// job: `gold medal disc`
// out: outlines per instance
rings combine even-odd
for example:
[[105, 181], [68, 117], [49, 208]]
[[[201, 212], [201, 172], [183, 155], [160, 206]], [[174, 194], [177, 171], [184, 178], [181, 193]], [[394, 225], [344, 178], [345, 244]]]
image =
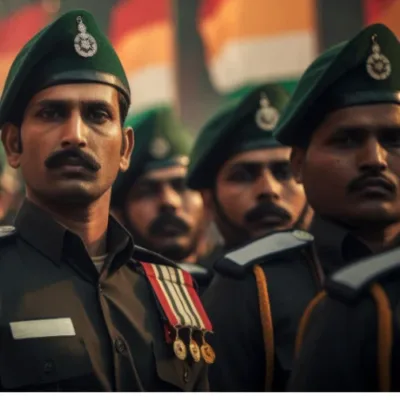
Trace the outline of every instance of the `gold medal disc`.
[[185, 345], [183, 341], [179, 338], [175, 339], [175, 340], [173, 344], [173, 349], [175, 354], [177, 358], [181, 360], [185, 360], [187, 357], [187, 350]]
[[189, 347], [190, 353], [192, 357], [195, 362], [199, 362], [201, 358], [200, 349], [198, 345], [195, 340], [191, 339], [190, 342]]
[[202, 357], [207, 364], [212, 364], [215, 362], [216, 356], [214, 351], [212, 347], [208, 343], [204, 342], [200, 349]]

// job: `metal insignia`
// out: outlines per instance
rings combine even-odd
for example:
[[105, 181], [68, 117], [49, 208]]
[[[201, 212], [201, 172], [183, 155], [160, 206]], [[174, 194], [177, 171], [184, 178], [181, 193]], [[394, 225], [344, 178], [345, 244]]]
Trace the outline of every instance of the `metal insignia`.
[[312, 241], [314, 238], [311, 234], [305, 231], [297, 230], [296, 230], [292, 232], [293, 236], [300, 240], [307, 241]]
[[391, 69], [391, 64], [388, 58], [381, 53], [380, 47], [376, 40], [377, 36], [375, 33], [372, 37], [372, 54], [368, 58], [366, 62], [366, 69], [369, 76], [376, 80], [385, 80], [390, 76], [392, 68]]
[[13, 235], [16, 231], [16, 228], [13, 226], [3, 225], [5, 226], [0, 226], [0, 237], [5, 237]]
[[170, 145], [166, 139], [162, 137], [156, 137], [153, 141], [150, 147], [150, 151], [151, 155], [155, 158], [160, 159], [166, 156], [170, 150]]
[[257, 126], [261, 129], [266, 131], [270, 131], [274, 129], [279, 119], [280, 114], [277, 109], [271, 106], [269, 101], [267, 95], [263, 92], [260, 99], [260, 107], [256, 114], [255, 119]]
[[96, 53], [98, 48], [97, 43], [94, 37], [88, 33], [87, 34], [87, 29], [85, 25], [82, 20], [82, 17], [78, 16], [76, 20], [78, 24], [78, 31], [81, 32], [77, 34], [74, 41], [74, 46], [77, 53], [79, 55], [86, 58], [94, 56]]

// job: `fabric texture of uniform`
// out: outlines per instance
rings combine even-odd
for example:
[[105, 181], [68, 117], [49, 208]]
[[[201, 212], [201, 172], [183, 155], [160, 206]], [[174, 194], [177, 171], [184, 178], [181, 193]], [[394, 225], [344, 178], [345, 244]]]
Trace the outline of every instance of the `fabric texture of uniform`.
[[[266, 387], [266, 358], [256, 279], [250, 267], [242, 279], [234, 279], [218, 272], [202, 297], [203, 303], [213, 325], [215, 334], [209, 339], [218, 356], [215, 363], [209, 370], [210, 387], [212, 391], [264, 391]], [[303, 248], [299, 250], [282, 252], [275, 258], [266, 257], [267, 261], [259, 261], [267, 281], [274, 333], [275, 356], [273, 391], [281, 391], [285, 390], [292, 368], [297, 330], [301, 318], [308, 304], [322, 287], [317, 275], [309, 253]], [[371, 255], [370, 250], [345, 229], [316, 215], [310, 230], [315, 239], [314, 243], [319, 262], [325, 275], [329, 275], [349, 263]]]
[[[163, 257], [136, 247], [127, 231], [110, 216], [107, 236], [108, 257], [99, 275], [80, 238], [54, 221], [48, 213], [27, 201], [22, 207], [16, 221], [16, 234], [0, 239], [1, 252], [0, 265], [1, 323], [0, 328], [0, 389], [6, 391], [197, 391], [208, 390], [205, 362], [194, 363], [189, 357], [186, 361], [178, 360], [172, 350], [172, 344], [166, 342], [162, 317], [153, 291], [143, 271], [141, 262], [164, 264], [168, 263]], [[10, 326], [13, 322], [30, 321], [56, 321], [60, 319], [68, 321], [76, 334], [67, 336], [60, 334], [53, 337], [39, 337], [21, 340], [14, 339]]]

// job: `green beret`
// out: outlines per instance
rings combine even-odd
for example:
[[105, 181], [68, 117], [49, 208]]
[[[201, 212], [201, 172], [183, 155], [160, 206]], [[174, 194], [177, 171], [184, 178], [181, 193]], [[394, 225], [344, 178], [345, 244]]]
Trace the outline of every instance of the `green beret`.
[[106, 36], [99, 28], [91, 14], [83, 10], [75, 10], [65, 14], [35, 35], [23, 48], [17, 56], [11, 67], [6, 80], [0, 106], [0, 126], [9, 121], [13, 122], [20, 118], [27, 104], [34, 94], [48, 87], [61, 84], [74, 83], [102, 83], [110, 85], [119, 90], [130, 104], [130, 91], [128, 81], [121, 63], [114, 49]]
[[138, 116], [131, 117], [126, 121], [126, 125], [134, 127], [135, 137], [135, 146], [132, 155], [129, 168], [126, 172], [119, 174], [113, 186], [112, 197], [112, 202], [113, 206], [117, 206], [124, 201], [125, 197], [137, 178], [147, 171], [179, 165], [187, 166], [188, 162], [188, 156], [191, 145], [191, 136], [182, 126], [180, 122], [172, 110], [166, 106], [158, 109], [149, 111]]
[[383, 24], [375, 24], [365, 28], [352, 40], [338, 44], [323, 53], [310, 65], [301, 78], [291, 99], [274, 132], [274, 136], [282, 143], [290, 146], [295, 145], [306, 145], [309, 141], [312, 133], [327, 113], [341, 108], [362, 105], [381, 103], [395, 103], [400, 104], [400, 45], [394, 33]]
[[253, 90], [240, 101], [230, 104], [217, 114], [203, 127], [198, 136], [191, 153], [187, 177], [187, 183], [190, 188], [195, 189], [212, 188], [217, 174], [221, 166], [234, 155], [246, 151], [264, 148], [278, 147], [283, 145], [276, 141], [272, 134], [281, 112], [289, 100], [289, 95], [281, 86], [272, 84], [260, 86]]

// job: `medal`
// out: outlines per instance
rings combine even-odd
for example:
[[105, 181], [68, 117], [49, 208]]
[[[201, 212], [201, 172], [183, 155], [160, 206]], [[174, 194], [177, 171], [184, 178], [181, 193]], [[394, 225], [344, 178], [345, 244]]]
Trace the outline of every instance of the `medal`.
[[179, 337], [179, 333], [177, 329], [176, 332], [176, 337], [173, 343], [173, 350], [177, 358], [181, 360], [185, 360], [187, 357], [187, 349], [185, 343]]
[[204, 334], [203, 335], [203, 343], [200, 348], [201, 354], [204, 360], [207, 364], [212, 364], [215, 362], [216, 356], [214, 351], [211, 345], [208, 344], [205, 339]]
[[193, 338], [192, 336], [192, 332], [190, 332], [189, 350], [192, 357], [195, 362], [199, 362], [201, 358], [200, 349], [197, 343]]

